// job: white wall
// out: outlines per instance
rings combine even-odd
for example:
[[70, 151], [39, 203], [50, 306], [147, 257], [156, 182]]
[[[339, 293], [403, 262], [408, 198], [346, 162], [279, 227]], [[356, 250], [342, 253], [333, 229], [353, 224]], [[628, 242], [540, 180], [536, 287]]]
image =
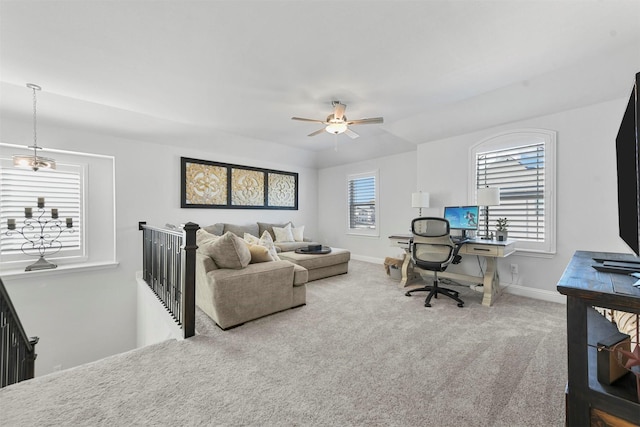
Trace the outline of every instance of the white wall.
[[[388, 236], [395, 233], [409, 233], [411, 219], [417, 216], [418, 210], [411, 207], [411, 194], [418, 190], [428, 191], [428, 188], [416, 188], [416, 170], [417, 164], [415, 151], [401, 154], [323, 169], [318, 171], [318, 199], [321, 210], [318, 222], [320, 235], [323, 243], [349, 249], [356, 258], [376, 260], [382, 259], [386, 256], [395, 256], [402, 253], [402, 249], [389, 247]], [[380, 235], [376, 237], [347, 235], [347, 175], [379, 170], [379, 223]]]
[[[556, 301], [564, 301], [556, 290], [556, 284], [570, 258], [576, 250], [631, 252], [618, 237], [615, 149], [615, 139], [627, 100], [621, 99], [582, 108], [536, 118], [459, 136], [420, 144], [416, 152], [319, 170], [319, 205], [333, 207], [323, 210], [319, 220], [320, 235], [352, 251], [355, 257], [362, 256], [378, 259], [397, 253], [397, 248], [388, 247], [387, 236], [393, 233], [407, 233], [411, 218], [417, 215], [416, 209], [410, 209], [410, 193], [418, 189], [431, 193], [430, 208], [423, 209], [423, 214], [441, 215], [444, 206], [470, 203], [468, 190], [469, 174], [468, 159], [470, 147], [488, 137], [506, 130], [521, 128], [543, 128], [557, 131], [557, 253], [548, 257], [535, 257], [517, 253], [498, 262], [502, 285], [509, 285], [507, 292]], [[365, 171], [380, 167], [381, 194], [381, 233], [379, 238], [359, 238], [346, 235], [346, 191], [344, 183], [347, 174]], [[479, 275], [478, 259], [467, 256], [460, 265], [449, 266], [450, 270]], [[509, 268], [512, 263], [518, 265], [519, 275], [512, 275]]]
[[[509, 291], [531, 296], [550, 297], [557, 295], [556, 284], [570, 258], [576, 250], [587, 250], [621, 252], [631, 252], [618, 237], [615, 149], [615, 139], [627, 100], [621, 99], [582, 108], [527, 120], [456, 137], [421, 144], [418, 148], [418, 182], [434, 194], [435, 204], [439, 206], [469, 202], [468, 183], [469, 168], [465, 167], [470, 147], [481, 140], [505, 130], [521, 128], [543, 128], [557, 131], [557, 253], [549, 258], [543, 258], [517, 254], [499, 261], [499, 271], [503, 284], [513, 284]], [[466, 259], [462, 265], [453, 268], [474, 268], [475, 260]], [[518, 264], [519, 274], [512, 277], [510, 270], [511, 263]], [[461, 168], [453, 168], [455, 160], [462, 161]]]
[[[225, 135], [211, 137], [211, 143], [206, 145], [177, 136], [175, 146], [163, 145], [53, 126], [40, 119], [38, 126], [39, 144], [45, 147], [115, 156], [116, 173], [116, 238], [117, 268], [90, 272], [61, 272], [33, 275], [26, 278], [8, 278], [5, 282], [28, 334], [39, 336], [41, 340], [37, 347], [36, 375], [52, 372], [57, 365], [64, 369], [135, 348], [137, 336], [135, 272], [141, 269], [141, 233], [138, 229], [138, 221], [146, 221], [151, 225], [177, 224], [192, 221], [204, 226], [218, 222], [248, 223], [258, 220], [277, 222], [291, 220], [297, 225], [305, 225], [306, 235], [317, 236], [317, 172], [313, 168], [298, 166], [310, 164], [309, 154], [268, 143], [259, 143]], [[180, 209], [180, 160], [181, 156], [295, 172], [299, 172], [299, 211], [269, 210]], [[15, 144], [29, 144], [31, 122], [3, 116], [0, 142]]]

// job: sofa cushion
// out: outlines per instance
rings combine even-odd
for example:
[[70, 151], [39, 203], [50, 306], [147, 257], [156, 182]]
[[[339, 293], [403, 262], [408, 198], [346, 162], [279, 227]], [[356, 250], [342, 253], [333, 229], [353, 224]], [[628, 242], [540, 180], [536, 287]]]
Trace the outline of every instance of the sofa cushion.
[[308, 270], [305, 268], [299, 265], [294, 264], [294, 284], [293, 282], [294, 287], [296, 287], [304, 285], [308, 282]]
[[291, 222], [280, 224], [257, 222], [258, 228], [259, 229], [257, 234], [254, 235], [262, 236], [264, 232], [264, 231], [268, 231], [274, 241], [276, 237], [273, 230], [274, 225], [276, 227], [284, 228], [287, 224], [291, 224], [292, 228], [293, 227], [293, 223], [292, 225]]
[[203, 227], [201, 228], [204, 230], [209, 233], [217, 236], [221, 236], [224, 232], [224, 223], [217, 223], [215, 224]]
[[226, 223], [217, 223], [212, 225], [204, 227], [203, 226], [204, 230], [212, 234], [220, 236], [229, 231], [242, 238], [245, 232], [254, 235], [258, 235], [258, 226], [256, 223], [243, 225]]
[[256, 223], [244, 225], [229, 224], [225, 223], [224, 226], [224, 231], [225, 233], [229, 231], [242, 238], [245, 232], [254, 235], [258, 235], [258, 227]]
[[245, 242], [240, 238], [231, 232], [227, 232], [222, 236], [220, 237], [211, 244], [209, 248], [209, 252], [211, 257], [219, 268], [234, 269], [241, 269], [246, 267], [251, 261], [251, 254]]
[[284, 227], [280, 227], [274, 226], [272, 227], [275, 237], [275, 242], [291, 242], [295, 241], [293, 235], [291, 225], [290, 223]]

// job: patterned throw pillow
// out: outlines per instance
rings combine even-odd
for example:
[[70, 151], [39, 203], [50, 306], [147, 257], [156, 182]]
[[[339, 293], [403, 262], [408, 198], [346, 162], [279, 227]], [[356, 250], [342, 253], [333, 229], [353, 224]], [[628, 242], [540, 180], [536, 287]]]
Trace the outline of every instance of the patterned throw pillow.
[[266, 247], [274, 260], [276, 261], [280, 261], [281, 260], [277, 253], [277, 251], [270, 233], [266, 230], [265, 230], [259, 240], [259, 244]]

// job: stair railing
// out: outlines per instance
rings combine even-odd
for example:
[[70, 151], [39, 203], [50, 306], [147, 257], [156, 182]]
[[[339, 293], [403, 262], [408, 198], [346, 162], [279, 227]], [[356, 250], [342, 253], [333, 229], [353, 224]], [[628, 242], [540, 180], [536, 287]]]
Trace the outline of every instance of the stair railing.
[[39, 342], [39, 337], [34, 337], [28, 338], [3, 282], [0, 278], [0, 388], [19, 382], [33, 378], [35, 371], [35, 360], [37, 356], [35, 352], [35, 345]]
[[139, 230], [143, 230], [143, 265], [142, 278], [147, 284], [182, 329], [184, 338], [192, 337], [195, 333], [195, 262], [196, 258], [195, 251], [197, 247], [195, 240], [196, 232], [199, 228], [198, 224], [189, 222], [181, 228], [170, 226], [163, 228], [149, 226], [144, 222], [139, 222]]

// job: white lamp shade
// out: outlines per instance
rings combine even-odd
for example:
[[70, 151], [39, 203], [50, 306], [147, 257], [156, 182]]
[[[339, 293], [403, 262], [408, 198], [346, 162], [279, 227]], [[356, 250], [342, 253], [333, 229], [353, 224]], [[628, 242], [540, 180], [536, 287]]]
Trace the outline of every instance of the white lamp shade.
[[419, 192], [414, 192], [416, 193], [412, 193], [412, 207], [415, 208], [424, 208], [429, 207], [430, 197], [429, 198], [429, 193]]
[[500, 204], [500, 189], [496, 187], [486, 187], [484, 188], [479, 188], [477, 191], [477, 204], [481, 206], [496, 206]]

